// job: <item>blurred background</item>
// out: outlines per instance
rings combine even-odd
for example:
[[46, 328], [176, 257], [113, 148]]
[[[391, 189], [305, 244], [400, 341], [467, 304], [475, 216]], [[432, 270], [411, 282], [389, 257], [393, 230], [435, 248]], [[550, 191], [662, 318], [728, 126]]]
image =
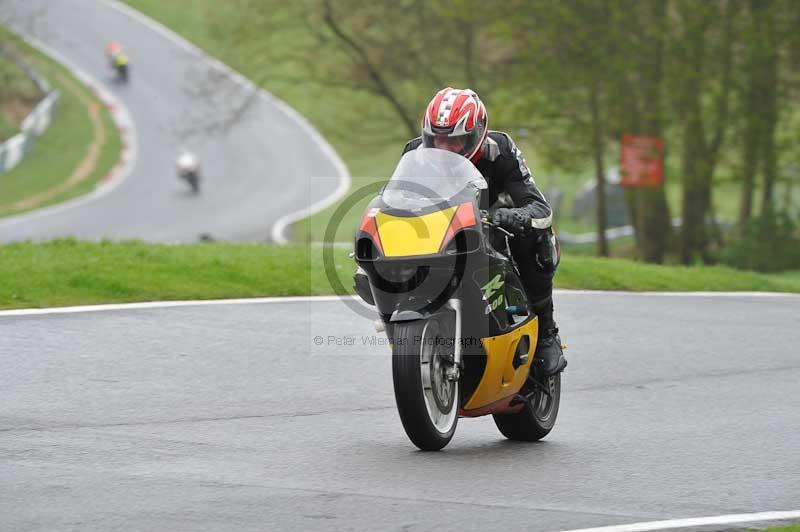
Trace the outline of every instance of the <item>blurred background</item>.
[[[344, 0], [286, 3], [267, 0], [234, 0], [221, 9], [213, 0], [188, 0], [166, 4], [152, 0], [131, 0], [130, 4], [183, 28], [194, 40], [298, 108], [317, 125], [344, 158], [354, 176], [386, 176], [391, 170], [405, 141], [418, 135], [420, 115], [431, 96], [442, 86], [473, 87], [487, 103], [491, 128], [507, 131], [520, 144], [538, 183], [556, 208], [558, 228], [572, 252], [633, 257], [652, 262], [724, 263], [743, 268], [772, 271], [800, 267], [800, 3], [792, 0], [727, 0], [420, 1], [365, 2]], [[663, 139], [663, 179], [653, 186], [623, 187], [620, 183], [620, 141], [626, 135]], [[296, 227], [295, 235], [299, 240], [321, 241], [329, 210]], [[611, 232], [612, 239], [604, 238], [606, 228], [628, 225], [631, 230]]]
[[[725, 264], [744, 269], [775, 271], [800, 268], [800, 2], [792, 0], [610, 0], [530, 1], [402, 0], [398, 1], [314, 0], [292, 3], [269, 0], [230, 0], [223, 6], [215, 0], [127, 0], [127, 4], [160, 21], [290, 104], [315, 125], [343, 158], [356, 184], [384, 180], [391, 172], [406, 141], [418, 135], [421, 112], [435, 91], [444, 86], [473, 87], [487, 104], [491, 129], [507, 131], [522, 149], [537, 182], [556, 209], [557, 226], [567, 252], [633, 258], [656, 263]], [[10, 62], [15, 38], [3, 31], [0, 59], [0, 135], [6, 138], [15, 132], [15, 125], [38, 100], [36, 86]], [[294, 241], [321, 242], [335, 205], [293, 226]], [[366, 199], [353, 208], [336, 234], [337, 241], [347, 242]], [[629, 139], [629, 157], [622, 157], [622, 137]], [[632, 175], [642, 169], [648, 163], [647, 175]]]

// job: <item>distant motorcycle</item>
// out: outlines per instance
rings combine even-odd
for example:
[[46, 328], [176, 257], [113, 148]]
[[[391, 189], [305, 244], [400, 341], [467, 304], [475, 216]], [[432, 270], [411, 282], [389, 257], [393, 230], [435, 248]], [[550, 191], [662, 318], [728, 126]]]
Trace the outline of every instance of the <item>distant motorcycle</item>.
[[380, 319], [375, 326], [386, 330], [392, 350], [394, 388], [397, 407], [405, 432], [414, 444], [424, 450], [439, 450], [450, 442], [459, 418], [492, 415], [500, 433], [512, 440], [535, 441], [547, 435], [554, 426], [559, 409], [561, 389], [560, 375], [546, 377], [531, 369], [538, 338], [538, 317], [528, 309], [532, 308], [507, 244], [512, 235], [493, 222], [487, 210], [481, 210], [481, 192], [488, 187], [483, 177], [468, 159], [447, 151], [430, 148], [408, 151], [378, 197], [370, 203], [355, 236], [355, 258], [359, 267], [354, 279], [356, 293], [369, 304], [375, 306]]
[[108, 43], [105, 50], [108, 58], [110, 66], [114, 71], [118, 80], [123, 83], [127, 83], [130, 75], [130, 59], [124, 52], [121, 45], [117, 42], [112, 41]]
[[182, 179], [188, 183], [193, 193], [197, 195], [200, 191], [200, 172], [198, 160], [195, 155], [187, 151], [180, 155], [176, 163], [178, 177]]

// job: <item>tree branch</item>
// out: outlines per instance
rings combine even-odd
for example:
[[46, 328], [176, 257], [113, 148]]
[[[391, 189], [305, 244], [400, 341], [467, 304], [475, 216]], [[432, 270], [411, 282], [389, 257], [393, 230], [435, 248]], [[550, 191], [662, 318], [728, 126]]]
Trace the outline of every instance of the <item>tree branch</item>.
[[334, 34], [349, 48], [355, 53], [360, 60], [361, 65], [366, 69], [367, 73], [374, 85], [376, 92], [387, 100], [395, 110], [400, 117], [412, 136], [417, 134], [417, 125], [411, 118], [376, 66], [372, 62], [365, 50], [346, 33], [339, 25], [334, 17], [330, 2], [330, 0], [323, 0], [324, 11], [323, 19]]

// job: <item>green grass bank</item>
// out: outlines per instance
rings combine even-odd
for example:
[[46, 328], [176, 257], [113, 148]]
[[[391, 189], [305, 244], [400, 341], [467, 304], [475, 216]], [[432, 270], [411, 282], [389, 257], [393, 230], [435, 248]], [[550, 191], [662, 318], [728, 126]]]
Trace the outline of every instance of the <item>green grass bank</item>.
[[[338, 277], [343, 285], [349, 289], [355, 264], [348, 256], [348, 249], [335, 249], [333, 262], [326, 271], [320, 248], [250, 244], [207, 243], [184, 245], [157, 245], [138, 242], [89, 242], [66, 239], [40, 243], [20, 243], [0, 245], [0, 309], [166, 300], [242, 298], [247, 297], [321, 295], [334, 293], [328, 275]], [[571, 256], [565, 258], [556, 278], [557, 288], [582, 289], [652, 291], [779, 291], [800, 293], [800, 272], [767, 275], [738, 271], [723, 267], [697, 267], [657, 266], [616, 259]]]

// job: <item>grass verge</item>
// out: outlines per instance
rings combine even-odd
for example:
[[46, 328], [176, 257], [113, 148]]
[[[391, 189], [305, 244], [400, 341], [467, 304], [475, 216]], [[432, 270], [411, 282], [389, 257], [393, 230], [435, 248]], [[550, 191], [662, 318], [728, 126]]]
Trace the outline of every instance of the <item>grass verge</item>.
[[[41, 243], [19, 243], [0, 245], [0, 308], [22, 308], [164, 300], [234, 298], [268, 296], [316, 295], [334, 293], [321, 259], [321, 249], [299, 246], [211, 243], [183, 245], [156, 245], [137, 242], [90, 242], [65, 239]], [[564, 261], [556, 278], [556, 287], [606, 290], [725, 291], [780, 291], [800, 293], [800, 273], [771, 275], [743, 272], [723, 267], [695, 267], [657, 266], [622, 260], [575, 256]], [[334, 261], [328, 272], [349, 289], [355, 266], [346, 249], [334, 249]]]
[[[17, 36], [0, 27], [0, 39], [13, 45], [16, 50], [44, 76], [61, 95], [53, 120], [49, 128], [37, 141], [32, 151], [16, 168], [0, 177], [0, 217], [60, 202], [86, 193], [95, 187], [99, 180], [108, 173], [118, 160], [121, 148], [121, 139], [108, 111], [89, 89], [82, 85], [63, 67], [29, 46]], [[90, 160], [92, 165], [80, 164], [89, 158], [89, 149], [94, 141], [96, 153]], [[98, 120], [91, 121], [90, 106], [95, 108]], [[103, 135], [99, 134], [98, 127], [102, 129]]]

